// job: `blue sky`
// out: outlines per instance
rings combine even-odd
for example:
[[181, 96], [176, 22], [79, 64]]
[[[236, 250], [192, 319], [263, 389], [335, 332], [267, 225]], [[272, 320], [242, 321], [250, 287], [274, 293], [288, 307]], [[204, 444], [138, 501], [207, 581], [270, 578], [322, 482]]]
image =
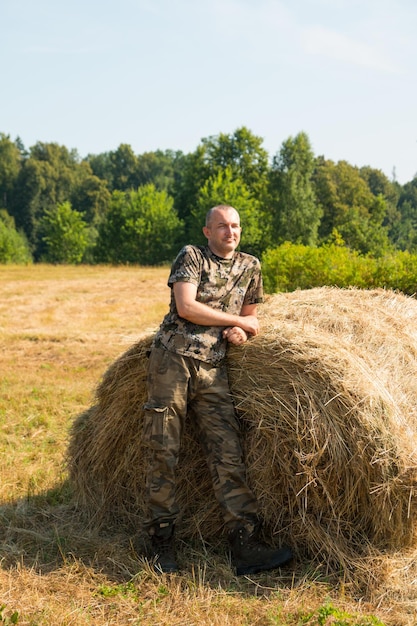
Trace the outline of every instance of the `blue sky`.
[[122, 143], [129, 143], [137, 154], [158, 149], [193, 151], [204, 137], [225, 133], [230, 134], [243, 125], [262, 138], [271, 157], [278, 152], [283, 141], [301, 131], [307, 132], [315, 154], [361, 166], [369, 165], [404, 184], [417, 174], [417, 3], [413, 0], [78, 0], [63, 3], [57, 0], [0, 0], [0, 73], [1, 77], [0, 130], [14, 139], [19, 136], [27, 148], [38, 142], [56, 142], [77, 150], [81, 156], [114, 150]]

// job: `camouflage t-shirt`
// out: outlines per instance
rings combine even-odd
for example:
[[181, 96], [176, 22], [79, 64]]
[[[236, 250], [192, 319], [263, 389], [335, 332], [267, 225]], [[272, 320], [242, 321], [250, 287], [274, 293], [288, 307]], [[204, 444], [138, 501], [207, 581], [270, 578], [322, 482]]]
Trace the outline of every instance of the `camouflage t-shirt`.
[[[256, 304], [263, 301], [263, 289], [260, 262], [255, 256], [236, 251], [231, 259], [225, 259], [217, 256], [207, 247], [187, 245], [181, 250], [172, 266], [168, 284], [171, 288], [175, 282], [191, 282], [197, 286], [196, 300], [215, 309], [231, 314], [240, 315], [243, 304]], [[172, 289], [169, 313], [164, 318], [154, 340], [154, 346], [163, 347], [168, 350], [217, 365], [225, 358], [227, 341], [221, 336], [225, 326], [201, 326], [180, 317], [177, 312], [173, 290]]]

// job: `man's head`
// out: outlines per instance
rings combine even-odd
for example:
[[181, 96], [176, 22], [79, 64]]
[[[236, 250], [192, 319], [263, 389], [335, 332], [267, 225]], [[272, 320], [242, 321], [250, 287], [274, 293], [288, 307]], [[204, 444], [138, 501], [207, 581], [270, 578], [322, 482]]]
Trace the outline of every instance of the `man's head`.
[[206, 216], [206, 223], [203, 228], [203, 232], [208, 241], [208, 245], [214, 254], [223, 258], [231, 258], [240, 241], [241, 231], [239, 214], [235, 208], [227, 205], [219, 205], [209, 210]]

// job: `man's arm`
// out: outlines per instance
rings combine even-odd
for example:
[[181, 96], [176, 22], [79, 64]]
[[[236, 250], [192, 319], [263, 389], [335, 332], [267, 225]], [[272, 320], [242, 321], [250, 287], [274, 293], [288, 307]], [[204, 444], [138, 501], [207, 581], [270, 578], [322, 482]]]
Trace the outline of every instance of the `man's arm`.
[[193, 283], [187, 282], [175, 282], [173, 288], [177, 311], [179, 316], [195, 324], [206, 326], [219, 326], [238, 327], [242, 329], [247, 333], [253, 335], [257, 335], [259, 331], [259, 323], [256, 314], [256, 305], [243, 305], [240, 315], [235, 315], [223, 312], [212, 308], [207, 305], [196, 300], [197, 292], [197, 287]]
[[241, 311], [241, 315], [245, 316], [250, 315], [257, 317], [257, 304], [244, 304], [242, 307]]

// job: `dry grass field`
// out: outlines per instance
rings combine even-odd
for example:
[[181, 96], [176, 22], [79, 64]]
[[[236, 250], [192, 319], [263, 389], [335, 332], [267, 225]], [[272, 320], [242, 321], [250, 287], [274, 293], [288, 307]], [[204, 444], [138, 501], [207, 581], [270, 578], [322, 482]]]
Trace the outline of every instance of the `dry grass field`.
[[180, 560], [184, 567], [183, 573], [171, 576], [157, 576], [135, 550], [131, 538], [123, 528], [112, 527], [96, 530], [89, 528], [72, 503], [65, 464], [69, 430], [75, 418], [91, 404], [94, 391], [107, 367], [134, 342], [154, 329], [167, 309], [169, 291], [166, 286], [167, 268], [56, 267], [41, 265], [24, 267], [0, 267], [0, 339], [1, 343], [0, 412], [0, 623], [37, 626], [174, 625], [191, 626], [202, 625], [363, 626], [372, 625], [411, 626], [416, 618], [388, 598], [372, 603], [369, 599], [351, 596], [349, 587], [340, 580], [329, 579], [307, 562], [297, 563], [279, 576], [277, 572], [249, 577], [236, 578], [223, 551], [197, 544], [181, 546]]

